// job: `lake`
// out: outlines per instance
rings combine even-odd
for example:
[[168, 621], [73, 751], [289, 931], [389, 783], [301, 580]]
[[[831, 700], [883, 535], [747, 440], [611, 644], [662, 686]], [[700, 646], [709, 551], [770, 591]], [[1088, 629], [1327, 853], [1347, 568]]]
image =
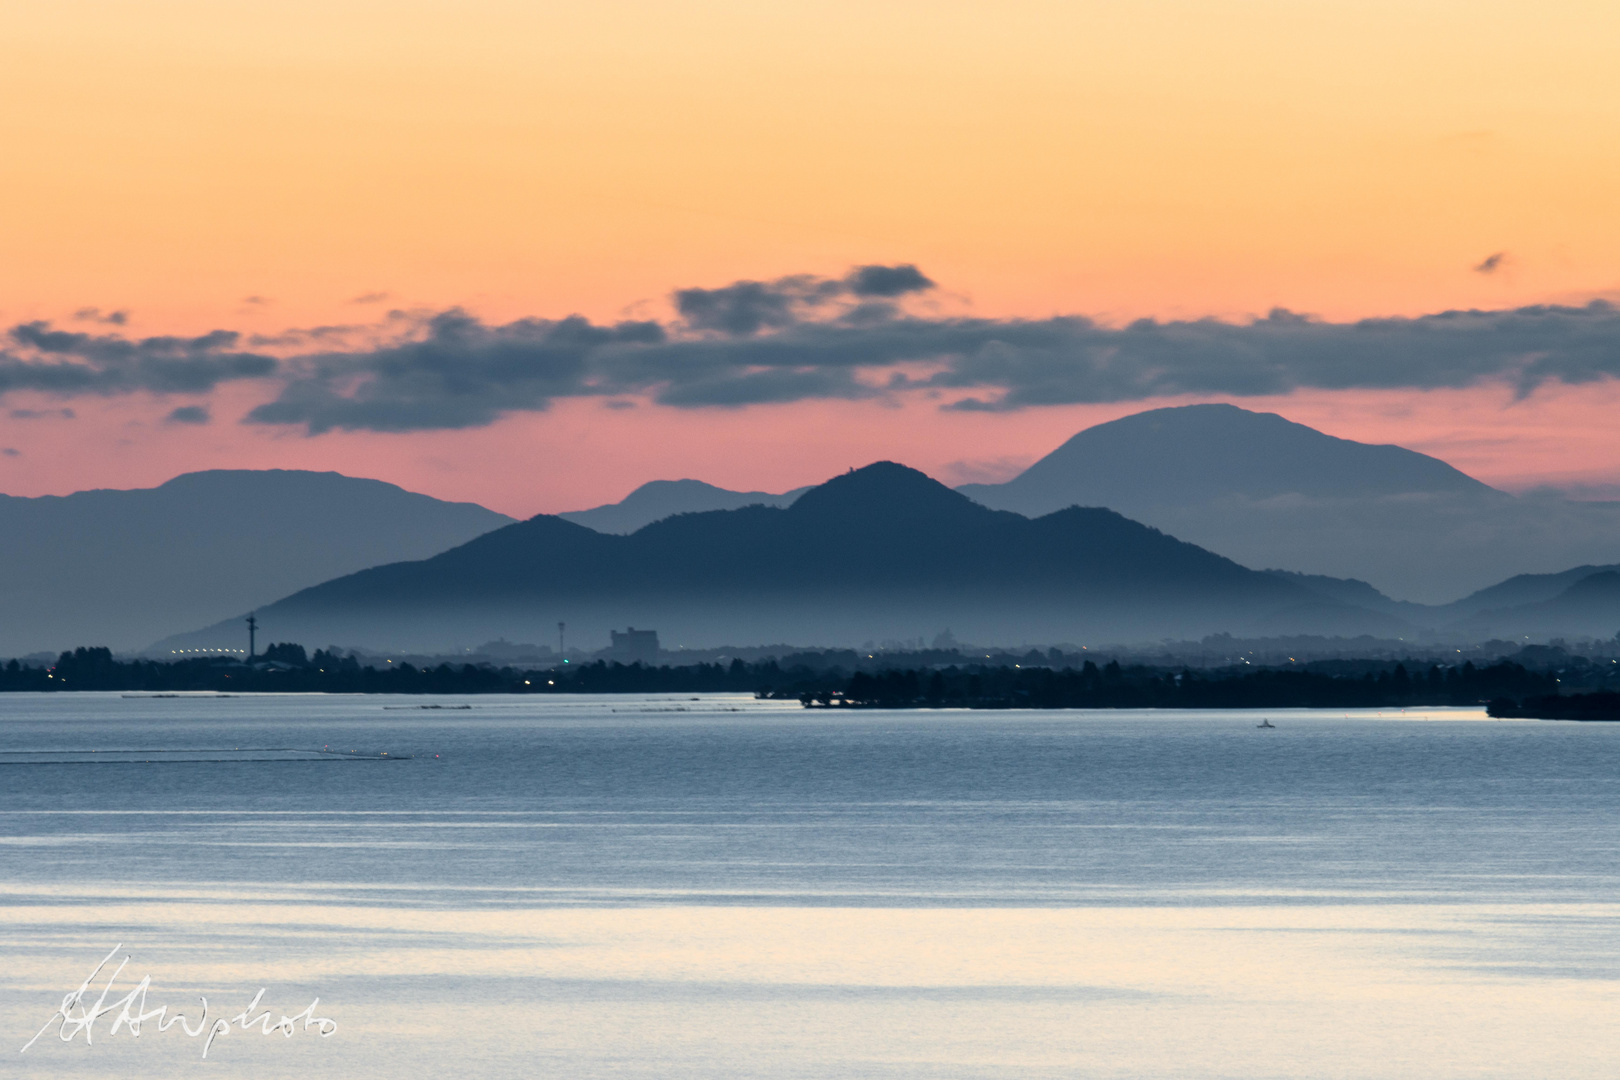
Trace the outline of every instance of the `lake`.
[[[741, 696], [424, 697], [0, 695], [0, 1020], [18, 1076], [169, 1077], [499, 1078], [1478, 1077], [1611, 1077], [1620, 1065], [1620, 726], [1488, 720], [1480, 710], [1201, 712], [816, 711]], [[338, 1028], [329, 1038], [233, 1031], [212, 1043], [147, 1027], [138, 1041], [98, 1023], [92, 1045], [46, 1037], [17, 1053], [104, 956], [130, 957], [113, 998], [150, 976], [149, 1006], [233, 1016], [261, 989], [277, 1020], [311, 1003]]]

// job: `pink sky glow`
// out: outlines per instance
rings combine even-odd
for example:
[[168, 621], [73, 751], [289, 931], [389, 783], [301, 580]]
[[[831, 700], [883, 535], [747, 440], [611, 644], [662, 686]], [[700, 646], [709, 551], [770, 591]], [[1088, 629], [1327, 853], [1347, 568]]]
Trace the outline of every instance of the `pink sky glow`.
[[[377, 322], [389, 308], [474, 311], [493, 324], [521, 318], [670, 319], [671, 290], [913, 262], [939, 284], [910, 309], [1009, 321], [1080, 312], [1118, 329], [1139, 318], [1243, 322], [1279, 306], [1335, 322], [1620, 299], [1619, 5], [1567, 0], [1515, 3], [1223, 0], [763, 4], [738, 0], [540, 4], [510, 0], [98, 4], [11, 0], [0, 45], [0, 136], [13, 151], [0, 162], [0, 331], [41, 319], [65, 330], [144, 336]], [[53, 396], [16, 389], [61, 358], [0, 339], [0, 363], [34, 364], [19, 383], [0, 380], [0, 491], [23, 496], [156, 484], [190, 469], [275, 467], [335, 470], [522, 515], [614, 501], [647, 479], [692, 477], [735, 488], [785, 490], [882, 457], [907, 462], [949, 482], [1002, 478], [1088, 425], [1159, 405], [1218, 399], [1276, 412], [1335, 435], [1420, 449], [1505, 489], [1562, 484], [1591, 496], [1620, 492], [1620, 438], [1613, 433], [1620, 313], [1601, 339], [1585, 325], [1516, 339], [1514, 362], [1559, 366], [1523, 401], [1485, 374], [1455, 375], [1503, 340], [1483, 333], [1444, 356], [1417, 333], [1405, 351], [1370, 349], [1346, 360], [1340, 334], [1288, 380], [1263, 377], [1298, 358], [1282, 347], [1237, 377], [1202, 379], [1248, 347], [1212, 348], [1165, 385], [1237, 393], [1310, 386], [1282, 397], [1150, 397], [1164, 387], [1114, 392], [1105, 347], [1094, 388], [1031, 400], [1138, 400], [993, 413], [944, 412], [921, 390], [850, 403], [816, 392], [782, 405], [612, 408], [603, 397], [558, 397], [548, 411], [508, 413], [486, 426], [385, 435], [239, 423], [280, 389], [266, 381], [226, 382], [204, 396]], [[173, 408], [207, 404], [211, 423], [165, 423]], [[1026, 388], [1040, 390], [1040, 343], [1026, 350]], [[113, 325], [74, 316], [90, 308], [131, 314]]]
[[1523, 401], [1499, 385], [1464, 390], [1301, 392], [1281, 397], [1172, 399], [1094, 406], [1035, 407], [1012, 413], [942, 412], [918, 393], [895, 402], [827, 402], [682, 410], [641, 403], [617, 409], [597, 399], [563, 400], [545, 412], [512, 414], [484, 428], [399, 434], [335, 432], [309, 437], [300, 430], [239, 424], [236, 420], [267, 395], [261, 386], [229, 384], [212, 395], [212, 424], [168, 424], [162, 418], [183, 400], [142, 396], [61, 402], [38, 395], [14, 395], [5, 403], [10, 411], [71, 409], [75, 417], [0, 418], [0, 476], [0, 490], [13, 495], [64, 494], [88, 487], [150, 487], [181, 473], [211, 468], [297, 468], [377, 478], [444, 499], [473, 501], [514, 516], [579, 509], [619, 499], [645, 480], [695, 478], [733, 489], [779, 491], [819, 482], [850, 467], [882, 459], [899, 460], [949, 483], [1004, 480], [1082, 428], [1152, 407], [1224, 399], [1248, 409], [1273, 412], [1343, 438], [1401, 445], [1439, 457], [1486, 482], [1516, 492], [1542, 484], [1579, 488], [1590, 497], [1620, 495], [1620, 444], [1612, 430], [1620, 392], [1611, 381], [1572, 387], [1550, 383]]

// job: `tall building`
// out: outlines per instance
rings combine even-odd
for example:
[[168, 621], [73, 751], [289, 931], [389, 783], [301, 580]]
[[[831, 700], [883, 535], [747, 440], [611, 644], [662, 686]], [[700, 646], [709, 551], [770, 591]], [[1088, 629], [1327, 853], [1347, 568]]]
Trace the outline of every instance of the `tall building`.
[[629, 626], [625, 632], [610, 631], [611, 643], [610, 651], [612, 659], [625, 664], [640, 662], [645, 665], [652, 665], [657, 662], [660, 645], [657, 632], [653, 630], [638, 630]]

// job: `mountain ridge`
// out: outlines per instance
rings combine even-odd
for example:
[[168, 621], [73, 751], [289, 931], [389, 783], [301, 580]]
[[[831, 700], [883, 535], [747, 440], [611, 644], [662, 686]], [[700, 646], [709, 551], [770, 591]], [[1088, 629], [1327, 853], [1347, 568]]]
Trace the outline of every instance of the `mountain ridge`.
[[1395, 445], [1363, 443], [1333, 436], [1272, 413], [1258, 413], [1227, 404], [1202, 404], [1148, 410], [1081, 430], [1007, 483], [964, 485], [957, 489], [991, 506], [1032, 515], [1072, 504], [1115, 506], [1141, 499], [1145, 490], [1154, 500], [1170, 503], [1234, 496], [1258, 500], [1308, 492], [1316, 498], [1424, 493], [1508, 496], [1436, 458]]
[[[557, 516], [537, 515], [425, 560], [366, 570], [295, 593], [258, 611], [267, 634], [321, 641], [443, 647], [449, 638], [528, 637], [563, 621], [575, 628], [575, 640], [604, 638], [611, 626], [655, 626], [671, 641], [695, 646], [724, 639], [853, 641], [949, 627], [981, 639], [1079, 640], [1115, 628], [1128, 635], [1233, 628], [1304, 605], [1350, 613], [1352, 609], [1101, 508], [1071, 508], [1037, 519], [987, 508], [904, 465], [882, 462], [832, 478], [785, 508], [757, 506], [672, 516], [627, 535], [598, 533]], [[228, 623], [198, 633], [216, 637]]]
[[182, 474], [152, 488], [90, 490], [59, 496], [0, 496], [0, 561], [9, 571], [0, 577], [0, 604], [7, 614], [0, 626], [0, 656], [68, 648], [88, 642], [133, 649], [180, 626], [212, 619], [338, 575], [381, 562], [424, 557], [513, 520], [472, 503], [449, 503], [381, 481], [307, 470], [205, 470]]
[[[1070, 505], [1103, 506], [1249, 566], [1268, 566], [1308, 576], [1367, 582], [1395, 602], [1444, 607], [1517, 575], [1620, 562], [1620, 503], [1579, 503], [1545, 494], [1516, 496], [1493, 488], [1437, 458], [1394, 445], [1361, 443], [1327, 434], [1279, 416], [1220, 403], [1149, 410], [1082, 430], [1007, 484], [963, 484], [957, 490], [987, 505], [1035, 516]], [[766, 501], [762, 493], [740, 493], [703, 485], [708, 503], [683, 505], [673, 487], [656, 510], [619, 504], [564, 516], [590, 524], [583, 514], [628, 514], [613, 530], [630, 532], [666, 513]]]
[[585, 510], [560, 513], [558, 517], [606, 533], [629, 534], [646, 525], [675, 514], [733, 509], [748, 505], [787, 506], [808, 488], [799, 488], [779, 495], [763, 492], [736, 492], [693, 479], [650, 481], [639, 486], [619, 502], [602, 505]]

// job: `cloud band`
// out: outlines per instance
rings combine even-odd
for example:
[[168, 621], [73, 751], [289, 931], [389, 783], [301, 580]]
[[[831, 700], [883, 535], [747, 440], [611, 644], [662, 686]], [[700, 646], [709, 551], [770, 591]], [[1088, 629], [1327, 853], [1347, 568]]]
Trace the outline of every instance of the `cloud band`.
[[1077, 315], [1036, 320], [949, 317], [914, 311], [910, 301], [935, 287], [915, 266], [859, 266], [839, 280], [805, 275], [673, 293], [675, 319], [601, 325], [578, 316], [492, 325], [456, 309], [406, 321], [408, 329], [383, 342], [276, 357], [238, 350], [239, 334], [223, 331], [195, 338], [128, 338], [57, 331], [40, 322], [14, 327], [0, 359], [0, 391], [35, 390], [55, 395], [205, 392], [230, 379], [268, 379], [279, 392], [245, 417], [251, 423], [301, 426], [312, 435], [337, 429], [398, 432], [483, 426], [510, 412], [544, 410], [559, 398], [636, 396], [675, 408], [732, 407], [811, 400], [851, 400], [917, 392], [935, 393], [945, 409], [1003, 411], [1050, 405], [1131, 401], [1187, 395], [1272, 396], [1302, 389], [1436, 389], [1505, 381], [1523, 396], [1548, 381], [1575, 384], [1620, 377], [1620, 310], [1605, 302], [1332, 323], [1280, 310], [1247, 322], [1145, 320], [1114, 328]]

